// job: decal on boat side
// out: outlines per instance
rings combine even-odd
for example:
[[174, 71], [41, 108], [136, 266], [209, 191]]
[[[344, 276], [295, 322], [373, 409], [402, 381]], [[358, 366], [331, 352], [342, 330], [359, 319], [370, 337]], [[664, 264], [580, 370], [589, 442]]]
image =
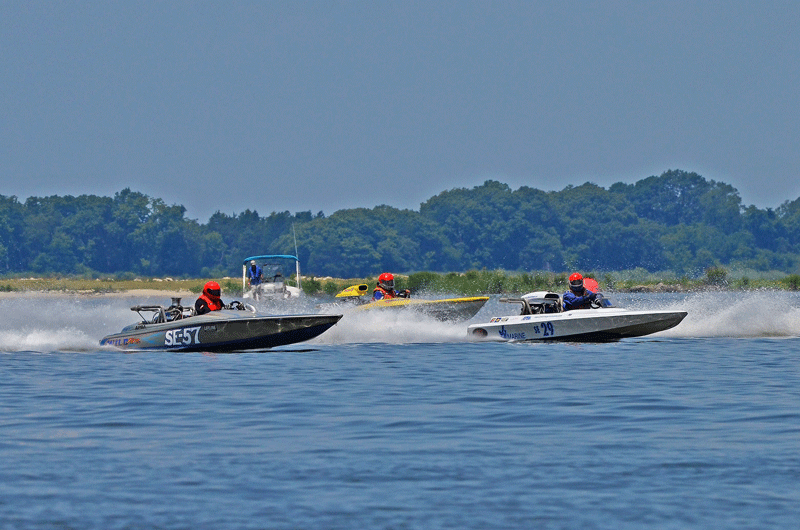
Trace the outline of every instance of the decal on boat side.
[[107, 340], [102, 343], [103, 345], [122, 346], [130, 345], [134, 344], [138, 344], [141, 342], [139, 338], [133, 337], [129, 337], [127, 338], [120, 338], [111, 340]]
[[200, 326], [176, 329], [165, 331], [165, 346], [188, 346], [196, 344], [200, 344], [199, 335]]
[[[552, 322], [542, 322], [544, 323], [533, 325], [533, 335], [540, 335], [544, 337], [551, 337], [555, 335], [554, 327]], [[527, 338], [525, 331], [510, 332], [502, 325], [498, 331], [498, 332], [501, 337], [507, 340], [526, 340]]]
[[508, 332], [505, 328], [505, 326], [501, 326], [499, 333], [500, 336], [507, 340], [525, 340], [526, 336], [524, 332]]
[[554, 335], [554, 327], [552, 322], [545, 322], [540, 325], [534, 325], [534, 334], [541, 334], [546, 337]]

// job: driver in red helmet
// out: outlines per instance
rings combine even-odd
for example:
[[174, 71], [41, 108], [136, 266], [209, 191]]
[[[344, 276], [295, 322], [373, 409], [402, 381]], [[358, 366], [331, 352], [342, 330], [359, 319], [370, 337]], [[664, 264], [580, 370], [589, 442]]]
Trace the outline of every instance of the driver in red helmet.
[[576, 272], [569, 277], [569, 291], [565, 292], [562, 298], [564, 311], [576, 309], [587, 309], [591, 307], [591, 304], [598, 296], [584, 287], [583, 276]]
[[373, 292], [373, 300], [391, 299], [397, 297], [401, 297], [405, 298], [410, 296], [410, 292], [408, 289], [401, 291], [394, 290], [394, 276], [390, 273], [382, 273], [379, 277], [375, 288]]
[[221, 299], [221, 289], [219, 284], [215, 281], [210, 281], [205, 284], [202, 293], [195, 303], [195, 311], [198, 316], [212, 311], [217, 311], [223, 308], [224, 304]]

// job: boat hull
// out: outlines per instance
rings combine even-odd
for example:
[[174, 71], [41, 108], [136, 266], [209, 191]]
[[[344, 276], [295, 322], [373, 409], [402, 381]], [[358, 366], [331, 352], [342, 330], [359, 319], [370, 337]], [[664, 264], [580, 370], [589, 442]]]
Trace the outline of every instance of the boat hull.
[[687, 311], [631, 311], [612, 308], [606, 309], [578, 310], [561, 313], [496, 317], [487, 323], [475, 324], [468, 327], [468, 337], [473, 340], [514, 341], [576, 341], [597, 342], [614, 341], [626, 338], [644, 336], [674, 328], [686, 317]]
[[326, 331], [340, 320], [343, 315], [290, 315], [272, 316], [223, 310], [170, 322], [151, 324], [143, 323], [127, 327], [121, 332], [104, 337], [99, 344], [126, 350], [202, 351], [207, 352], [221, 352], [271, 348], [310, 340]]
[[434, 300], [428, 300], [409, 298], [396, 298], [385, 300], [377, 300], [356, 307], [356, 311], [391, 310], [412, 310], [434, 318], [441, 321], [461, 321], [468, 320], [477, 314], [489, 298], [485, 297], [467, 297], [465, 298], [458, 298]]

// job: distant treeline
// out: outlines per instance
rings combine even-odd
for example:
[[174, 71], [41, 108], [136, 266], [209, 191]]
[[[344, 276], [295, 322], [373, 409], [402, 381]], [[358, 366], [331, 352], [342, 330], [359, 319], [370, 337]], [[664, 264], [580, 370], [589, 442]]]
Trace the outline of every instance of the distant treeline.
[[743, 205], [737, 189], [686, 171], [673, 170], [629, 184], [617, 183], [606, 189], [590, 183], [550, 193], [525, 186], [515, 190], [498, 181], [487, 181], [479, 187], [447, 190], [422, 203], [419, 211], [397, 209], [386, 205], [337, 211], [332, 215], [284, 212], [261, 216], [251, 209], [232, 216], [216, 212], [205, 225], [185, 217], [186, 208], [124, 188], [112, 198], [91, 195], [32, 197], [24, 201], [0, 195], [0, 274], [50, 274], [123, 277], [132, 275], [190, 277], [237, 276], [244, 257], [260, 254], [295, 254], [295, 239], [304, 274], [347, 278], [368, 277], [383, 272], [498, 270], [515, 271], [620, 271], [624, 270], [671, 271], [678, 275], [699, 276], [713, 266], [797, 274], [800, 264], [800, 199], [785, 202], [774, 209]]

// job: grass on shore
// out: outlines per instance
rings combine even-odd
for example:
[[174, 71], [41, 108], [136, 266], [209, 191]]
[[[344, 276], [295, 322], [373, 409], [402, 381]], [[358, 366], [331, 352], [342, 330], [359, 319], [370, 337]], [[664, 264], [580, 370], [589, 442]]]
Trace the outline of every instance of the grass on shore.
[[[445, 273], [419, 272], [403, 275], [395, 274], [397, 288], [409, 289], [413, 292], [458, 293], [467, 296], [494, 294], [523, 293], [540, 290], [561, 291], [567, 284], [568, 273], [536, 272], [528, 273], [511, 273], [503, 271], [475, 270], [462, 273]], [[678, 278], [669, 274], [652, 274], [640, 271], [595, 274], [588, 272], [584, 275], [597, 279], [603, 291], [689, 291], [710, 289], [747, 290], [769, 289], [800, 290], [800, 275], [796, 274], [774, 278], [730, 277], [726, 269], [715, 267], [707, 270], [705, 276], [696, 279]], [[100, 294], [145, 289], [179, 292], [186, 291], [198, 294], [209, 279], [217, 280], [227, 296], [240, 296], [242, 292], [241, 278], [177, 279], [168, 278], [132, 279], [104, 279], [57, 277], [41, 278], [12, 278], [0, 279], [0, 291], [13, 292], [39, 291], [73, 293]], [[324, 278], [302, 277], [303, 290], [308, 294], [322, 294], [333, 295], [350, 285], [366, 283], [371, 291], [375, 284], [375, 278]]]

